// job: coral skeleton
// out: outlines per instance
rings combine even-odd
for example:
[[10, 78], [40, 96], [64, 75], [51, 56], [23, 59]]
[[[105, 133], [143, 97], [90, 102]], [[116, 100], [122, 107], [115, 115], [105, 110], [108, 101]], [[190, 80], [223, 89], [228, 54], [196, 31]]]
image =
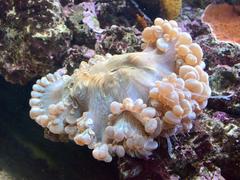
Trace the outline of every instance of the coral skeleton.
[[158, 18], [156, 18], [153, 26], [145, 28], [142, 34], [144, 50], [142, 52], [128, 53], [120, 55], [97, 55], [87, 62], [81, 62], [79, 69], [76, 69], [71, 76], [67, 75], [65, 70], [61, 69], [53, 74], [49, 74], [39, 79], [33, 87], [31, 95], [30, 104], [31, 108], [30, 115], [38, 124], [55, 134], [65, 134], [78, 145], [87, 145], [92, 151], [93, 157], [106, 162], [110, 162], [113, 156], [123, 157], [126, 154], [135, 157], [144, 158], [148, 158], [159, 145], [156, 139], [159, 135], [168, 138], [173, 134], [188, 132], [193, 126], [193, 122], [198, 114], [206, 107], [207, 101], [211, 93], [208, 80], [208, 74], [203, 70], [205, 65], [202, 60], [203, 54], [202, 50], [198, 44], [192, 42], [191, 36], [187, 33], [181, 31], [176, 21], [171, 20], [169, 21]]

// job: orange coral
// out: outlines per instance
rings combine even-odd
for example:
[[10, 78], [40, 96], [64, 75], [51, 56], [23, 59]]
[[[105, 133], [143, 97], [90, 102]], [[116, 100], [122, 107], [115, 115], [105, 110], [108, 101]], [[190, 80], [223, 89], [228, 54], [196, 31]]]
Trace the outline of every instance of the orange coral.
[[202, 21], [210, 26], [212, 33], [215, 37], [217, 40], [225, 42], [234, 43], [239, 43], [240, 45], [240, 17], [238, 13], [236, 11], [234, 6], [233, 5], [225, 4], [210, 4], [206, 9], [202, 17]]

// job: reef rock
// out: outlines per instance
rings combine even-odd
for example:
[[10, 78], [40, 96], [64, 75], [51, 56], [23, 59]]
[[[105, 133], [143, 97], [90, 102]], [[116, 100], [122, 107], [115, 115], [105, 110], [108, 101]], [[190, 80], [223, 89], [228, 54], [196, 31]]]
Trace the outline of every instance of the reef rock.
[[1, 10], [0, 15], [0, 73], [4, 76], [6, 80], [15, 83], [24, 84], [36, 76], [45, 74], [50, 71], [54, 70], [61, 65], [61, 57], [67, 49], [69, 45], [69, 41], [71, 40], [71, 32], [66, 26], [63, 19], [61, 5], [58, 0], [48, 1], [31, 1], [25, 0], [21, 1], [15, 0], [8, 0], [10, 1], [1, 0], [0, 3]]
[[209, 102], [209, 107], [216, 110], [225, 112], [231, 115], [235, 116], [239, 116], [240, 114], [240, 104], [239, 106], [240, 98], [240, 85], [239, 87], [240, 79], [240, 63], [236, 64], [232, 67], [225, 65], [219, 65], [211, 70], [215, 73], [211, 74], [210, 82], [213, 92]]
[[30, 101], [31, 110], [30, 115], [38, 124], [55, 134], [62, 134], [67, 136], [79, 145], [87, 145], [92, 151], [94, 158], [107, 162], [111, 162], [113, 154], [123, 158], [125, 153], [133, 157], [149, 158], [153, 151], [158, 147], [158, 142], [154, 139], [159, 136], [166, 137], [191, 130], [197, 115], [206, 107], [208, 99], [211, 93], [208, 80], [208, 75], [204, 70], [205, 64], [202, 60], [203, 54], [199, 44], [193, 43], [191, 37], [187, 32], [182, 32], [175, 21], [169, 21], [158, 18], [154, 20], [154, 26], [145, 28], [142, 34], [144, 50], [142, 52], [126, 53], [119, 55], [113, 55], [107, 54], [104, 56], [98, 55], [93, 57], [88, 62], [81, 62], [79, 69], [76, 69], [71, 76], [67, 75], [64, 69], [59, 70], [53, 74], [49, 74], [42, 78], [33, 86], [32, 97]]
[[113, 54], [121, 54], [129, 52], [133, 52], [140, 51], [141, 49], [141, 32], [134, 28], [112, 25], [110, 28], [105, 30], [102, 34], [97, 41], [95, 45], [95, 49], [98, 54], [104, 54], [108, 53]]
[[[52, 72], [64, 66], [71, 70], [77, 67], [81, 60], [88, 60], [95, 54], [95, 50], [101, 54], [106, 54], [107, 52], [120, 54], [123, 51], [132, 52], [140, 49], [139, 42], [141, 38], [138, 31], [133, 27], [126, 28], [122, 26], [126, 24], [129, 26], [134, 25], [135, 21], [132, 17], [132, 23], [126, 22], [125, 24], [121, 23], [123, 18], [117, 17], [117, 12], [112, 12], [113, 17], [108, 24], [109, 16], [104, 16], [109, 13], [109, 8], [113, 7], [123, 9], [126, 4], [125, 1], [120, 2], [114, 1], [110, 3], [100, 2], [86, 2], [67, 0], [56, 0], [52, 1], [48, 0], [40, 1], [20, 1], [15, 0], [7, 1], [0, 0], [0, 6], [2, 10], [0, 13], [0, 73], [7, 81], [23, 85], [37, 77], [42, 76], [48, 72]], [[116, 19], [117, 25], [111, 28], [106, 25], [112, 24], [112, 19]], [[109, 42], [114, 41], [117, 43], [113, 46]], [[102, 22], [102, 28], [99, 26]]]

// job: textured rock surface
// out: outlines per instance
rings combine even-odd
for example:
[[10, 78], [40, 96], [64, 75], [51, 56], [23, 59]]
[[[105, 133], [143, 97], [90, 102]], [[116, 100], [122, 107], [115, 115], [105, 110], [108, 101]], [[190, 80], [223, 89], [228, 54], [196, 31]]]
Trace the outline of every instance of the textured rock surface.
[[[108, 30], [102, 35], [105, 30], [101, 28], [97, 18], [99, 18], [103, 24], [108, 25], [108, 17], [104, 14], [110, 7], [114, 7], [124, 9], [125, 0], [121, 6], [114, 1], [110, 3], [99, 2], [96, 5], [92, 2], [86, 2], [66, 0], [54, 0], [32, 1], [23, 0], [23, 1], [12, 0], [8, 1], [0, 0], [0, 6], [2, 10], [0, 13], [0, 74], [8, 81], [13, 83], [24, 84], [37, 77], [56, 70], [64, 65], [69, 66], [78, 66], [81, 60], [88, 60], [91, 55], [86, 58], [81, 59], [84, 55], [86, 51], [81, 52], [74, 49], [84, 49], [89, 48], [91, 52], [96, 45], [101, 53], [106, 53], [109, 49], [113, 52], [116, 51], [120, 52], [122, 48], [128, 51], [126, 47], [131, 46], [129, 52], [140, 48], [134, 46], [135, 43], [130, 36], [136, 36], [138, 33], [135, 28], [115, 27], [115, 31]], [[106, 41], [111, 39], [119, 41], [114, 47], [110, 46]], [[116, 22], [121, 22], [121, 17], [115, 16]], [[116, 16], [116, 11], [112, 13]], [[128, 25], [132, 24], [127, 22]]]
[[240, 99], [240, 84], [239, 86], [240, 80], [240, 76], [239, 78], [240, 72], [240, 63], [236, 64], [232, 67], [226, 65], [222, 66], [220, 65], [212, 69], [213, 73], [210, 79], [210, 83], [213, 88], [212, 98], [210, 99], [209, 103], [209, 107], [216, 110], [223, 111], [234, 116], [239, 116], [240, 114], [240, 103], [239, 105]]
[[141, 32], [136, 29], [128, 27], [125, 27], [113, 25], [102, 34], [95, 45], [96, 52], [99, 54], [104, 54], [108, 53], [113, 54], [122, 54], [128, 52], [132, 52], [141, 51]]
[[62, 14], [61, 5], [58, 0], [48, 1], [29, 1], [25, 0], [21, 1], [13, 0], [8, 1], [2, 0], [0, 2], [1, 11], [0, 16], [0, 72], [5, 78], [7, 80], [13, 83], [17, 83], [24, 84], [33, 78], [39, 75], [44, 74], [55, 69], [61, 65], [61, 57], [68, 48], [71, 37], [71, 33], [65, 24]]

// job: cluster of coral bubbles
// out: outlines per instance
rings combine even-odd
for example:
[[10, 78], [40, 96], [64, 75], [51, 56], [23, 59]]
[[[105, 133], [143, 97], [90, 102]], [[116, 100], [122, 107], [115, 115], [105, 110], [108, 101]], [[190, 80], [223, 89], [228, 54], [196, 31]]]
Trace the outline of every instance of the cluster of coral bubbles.
[[65, 74], [65, 70], [59, 70], [53, 74], [49, 74], [38, 80], [34, 86], [31, 95], [30, 104], [31, 108], [30, 115], [38, 124], [55, 134], [65, 135], [79, 145], [87, 145], [92, 151], [94, 158], [107, 162], [112, 161], [112, 156], [116, 155], [121, 158], [126, 154], [136, 157], [148, 158], [159, 145], [155, 138], [159, 136], [167, 137], [182, 132], [188, 132], [193, 127], [193, 123], [197, 115], [206, 107], [207, 101], [211, 93], [208, 80], [208, 74], [203, 70], [205, 65], [202, 60], [203, 54], [202, 50], [198, 44], [192, 42], [191, 36], [187, 32], [182, 32], [177, 23], [173, 20], [169, 21], [158, 18], [156, 18], [153, 26], [145, 28], [142, 34], [144, 51], [119, 55], [113, 55], [108, 54], [104, 56], [98, 55], [86, 62], [81, 63], [79, 69], [76, 69], [71, 76]]

